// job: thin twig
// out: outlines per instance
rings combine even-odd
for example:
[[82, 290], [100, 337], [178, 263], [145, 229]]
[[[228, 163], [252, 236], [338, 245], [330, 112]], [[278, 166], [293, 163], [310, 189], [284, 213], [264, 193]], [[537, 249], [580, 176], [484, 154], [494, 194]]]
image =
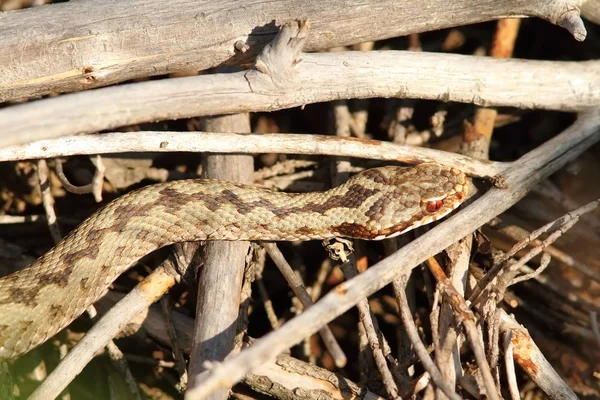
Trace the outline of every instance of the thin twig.
[[[574, 258], [563, 251], [553, 246], [546, 246], [545, 251], [553, 258], [568, 266], [576, 269], [585, 275], [599, 283], [600, 283], [600, 273]], [[500, 233], [518, 242], [528, 236], [530, 232], [515, 225], [509, 225], [498, 230]], [[537, 239], [530, 242], [534, 245], [538, 245], [542, 242]]]
[[[291, 267], [277, 246], [273, 243], [262, 242], [263, 246], [286, 280], [288, 284], [303, 306], [306, 309], [313, 305], [313, 301], [307, 292], [303, 284]], [[331, 355], [335, 363], [338, 368], [343, 368], [347, 362], [347, 358], [328, 326], [326, 326], [318, 331], [324, 343]]]
[[520, 398], [518, 386], [515, 373], [514, 362], [513, 347], [511, 337], [512, 339], [512, 330], [508, 329], [504, 335], [504, 356], [505, 366], [509, 392], [512, 400], [519, 400]]
[[[549, 223], [534, 231], [524, 239], [513, 246], [490, 270], [483, 278], [478, 285], [473, 291], [469, 299], [472, 302], [476, 302], [481, 298], [481, 294], [487, 291], [494, 279], [500, 275], [504, 268], [506, 268], [509, 260], [530, 243], [537, 239], [542, 234], [550, 232], [551, 234], [528, 252], [515, 263], [509, 266], [510, 271], [515, 271], [528, 262], [543, 251], [543, 249], [550, 245], [575, 224], [581, 216], [594, 210], [600, 205], [600, 199], [591, 202]], [[505, 283], [509, 284], [512, 279]]]
[[[513, 279], [509, 284], [512, 285], [534, 278], [542, 273], [548, 266], [551, 260], [551, 256], [547, 253], [543, 253], [541, 257], [540, 263], [539, 267], [532, 272], [518, 277]], [[520, 261], [516, 264], [520, 264], [522, 260], [518, 260]], [[524, 262], [520, 267], [524, 266]]]
[[313, 301], [313, 302], [320, 298], [323, 288], [323, 286], [333, 267], [332, 259], [327, 258], [322, 262], [312, 286], [311, 285], [309, 293]]
[[179, 342], [176, 330], [173, 324], [173, 322], [169, 298], [166, 296], [161, 298], [160, 304], [167, 328], [175, 361], [175, 368], [179, 376], [178, 390], [183, 391], [187, 386], [188, 377], [187, 376], [186, 363], [181, 349], [179, 345]]
[[[399, 389], [389, 368], [385, 357], [382, 350], [383, 342], [383, 336], [380, 342], [380, 335], [377, 335], [374, 318], [371, 311], [366, 297], [359, 300], [356, 305], [358, 310], [360, 323], [362, 324], [369, 343], [376, 366], [381, 375], [383, 383], [390, 398], [396, 398], [399, 393]], [[356, 268], [356, 258], [353, 253], [349, 258], [349, 261], [343, 264], [341, 268], [345, 275], [347, 280], [349, 280], [358, 275]]]
[[64, 173], [63, 166], [63, 160], [60, 158], [55, 158], [55, 165], [56, 175], [66, 191], [76, 194], [85, 194], [92, 193], [97, 203], [102, 201], [102, 188], [104, 177], [104, 172], [105, 168], [100, 155], [96, 155], [95, 160], [95, 172], [92, 181], [86, 185], [78, 186], [72, 184], [68, 179]]
[[112, 340], [106, 344], [106, 348], [111, 361], [116, 368], [122, 376], [122, 377], [125, 382], [131, 396], [133, 400], [142, 400], [142, 397], [138, 387], [138, 385], [128, 365], [127, 361], [124, 357], [121, 351]]
[[277, 329], [280, 325], [279, 321], [275, 312], [273, 306], [272, 302], [268, 296], [268, 293], [261, 275], [255, 281], [257, 285], [261, 299], [262, 299], [263, 305], [272, 329]]
[[51, 193], [50, 183], [48, 177], [48, 168], [45, 160], [41, 159], [37, 163], [38, 178], [45, 212], [46, 214], [46, 219], [51, 236], [55, 244], [59, 242], [62, 238], [57, 222], [57, 220], [54, 208], [54, 199]]
[[547, 397], [553, 400], [577, 400], [578, 397], [569, 386], [558, 374], [539, 349], [525, 328], [516, 322], [513, 317], [508, 315], [504, 310], [499, 310], [501, 314], [501, 319], [500, 330], [504, 335], [509, 329], [511, 332], [511, 341], [513, 348], [514, 360], [545, 393]]
[[446, 396], [452, 400], [458, 400], [462, 397], [455, 393], [451, 387], [445, 382], [440, 372], [420, 338], [418, 331], [412, 317], [405, 291], [405, 286], [400, 279], [393, 280], [393, 287], [403, 324], [407, 334], [413, 346], [413, 349], [419, 358], [422, 364], [424, 369], [428, 372], [436, 386], [441, 389]]
[[55, 169], [57, 176], [63, 187], [67, 191], [71, 193], [78, 194], [87, 194], [92, 192], [93, 185], [91, 182], [85, 185], [77, 186], [71, 183], [68, 179], [64, 173], [63, 166], [63, 160], [60, 158], [55, 158]]
[[469, 340], [469, 344], [473, 352], [484, 382], [487, 397], [494, 400], [498, 400], [499, 398], [497, 390], [495, 386], [493, 376], [483, 348], [483, 342], [478, 334], [477, 325], [477, 319], [469, 307], [461, 294], [457, 292], [439, 264], [432, 256], [427, 261], [427, 265], [441, 287], [446, 298], [449, 299], [449, 303], [454, 309], [455, 318], [464, 326], [466, 334]]

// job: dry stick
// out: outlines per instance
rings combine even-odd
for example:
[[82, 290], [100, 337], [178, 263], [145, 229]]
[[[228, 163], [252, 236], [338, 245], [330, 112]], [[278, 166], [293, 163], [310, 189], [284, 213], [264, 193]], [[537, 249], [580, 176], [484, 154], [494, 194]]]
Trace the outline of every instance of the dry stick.
[[256, 277], [256, 282], [262, 302], [270, 324], [272, 329], [276, 329], [280, 326], [279, 321], [275, 312], [273, 306], [272, 302], [268, 295], [264, 282], [261, 275]]
[[588, 0], [581, 5], [581, 14], [587, 19], [595, 23], [600, 25], [600, 0]]
[[[490, 51], [490, 56], [497, 58], [507, 59], [511, 58], [514, 50], [515, 41], [519, 31], [520, 23], [519, 19], [514, 18], [512, 19], [502, 19], [497, 22], [497, 28], [495, 33]], [[484, 313], [485, 322], [484, 326], [487, 331], [488, 353], [488, 360], [494, 373], [496, 387], [500, 387], [499, 352], [499, 328], [495, 322], [497, 322], [497, 310], [491, 313], [491, 318], [488, 313]], [[474, 128], [477, 134], [481, 133], [486, 139], [488, 145], [485, 152], [485, 158], [489, 158], [489, 149], [497, 115], [497, 110], [494, 108], [480, 108], [476, 111], [474, 123]]]
[[[540, 263], [539, 267], [531, 272], [513, 279], [509, 284], [512, 285], [534, 278], [541, 274], [548, 266], [551, 260], [551, 256], [547, 253], [543, 253], [541, 257]], [[565, 225], [565, 230], [569, 229], [575, 224], [568, 226], [568, 229]], [[525, 267], [524, 263], [518, 267]], [[520, 259], [517, 264], [521, 262]]]
[[15, 224], [30, 223], [34, 223], [44, 221], [48, 221], [48, 215], [28, 215], [24, 216], [16, 215], [0, 215], [0, 224]]
[[[547, 252], [542, 255], [539, 267], [534, 271], [515, 278], [519, 270], [522, 270], [526, 263], [542, 252], [544, 249], [555, 241], [578, 222], [581, 215], [594, 210], [600, 205], [600, 200], [596, 200], [560, 218], [552, 223], [546, 225], [552, 233], [545, 239], [530, 250], [516, 262], [510, 264], [508, 260], [499, 263], [492, 268], [493, 272], [497, 272], [497, 281], [493, 288], [490, 287], [493, 280], [486, 283], [485, 286], [478, 286], [477, 289], [484, 288], [477, 298], [473, 298], [473, 303], [479, 307], [485, 299], [486, 303], [493, 302], [495, 309], [495, 304], [504, 298], [505, 291], [509, 286], [538, 276], [549, 264], [551, 257]], [[523, 247], [527, 243], [519, 242], [514, 247]], [[541, 229], [536, 232], [535, 238], [541, 233]], [[490, 304], [485, 304], [484, 308], [490, 308]], [[490, 296], [489, 294], [493, 289], [494, 295]], [[513, 249], [508, 253], [514, 253]], [[496, 315], [500, 312], [496, 310]], [[482, 294], [489, 293], [485, 296]], [[525, 238], [531, 240], [533, 238]], [[487, 300], [488, 296], [491, 300]]]
[[71, 183], [64, 173], [63, 164], [63, 160], [60, 158], [55, 158], [55, 171], [58, 178], [64, 189], [68, 192], [76, 194], [87, 194], [92, 193], [92, 189], [93, 185], [91, 182], [85, 185], [78, 186]]
[[[392, 374], [387, 364], [382, 348], [385, 339], [382, 335], [378, 335], [376, 331], [374, 317], [369, 306], [368, 300], [365, 296], [358, 301], [356, 305], [358, 310], [360, 322], [363, 326], [377, 368], [381, 375], [383, 383], [390, 398], [398, 398], [399, 390]], [[353, 253], [341, 268], [347, 280], [349, 280], [358, 275], [356, 264], [356, 258]]]
[[369, 52], [302, 54], [302, 61], [290, 71], [291, 66], [285, 69], [289, 74], [285, 83], [277, 82], [258, 70], [237, 73], [204, 75], [140, 82], [59, 96], [0, 109], [0, 148], [32, 142], [36, 140], [93, 132], [152, 121], [256, 111], [272, 111], [343, 98], [414, 98], [472, 103], [484, 106], [506, 106], [567, 111], [584, 111], [600, 106], [600, 93], [594, 89], [600, 86], [600, 61], [569, 62], [499, 59], [448, 54], [381, 51]]
[[177, 390], [182, 392], [187, 387], [188, 377], [185, 359], [182, 351], [179, 345], [179, 342], [176, 330], [172, 322], [173, 320], [171, 309], [171, 303], [168, 296], [163, 296], [160, 301], [162, 310], [167, 328], [172, 349], [173, 357], [175, 360], [175, 369], [179, 377], [179, 382], [176, 386]]
[[[591, 268], [575, 259], [561, 250], [553, 246], [548, 246], [545, 250], [551, 257], [570, 267], [572, 267], [599, 283], [600, 283], [600, 273], [592, 269]], [[514, 225], [510, 225], [500, 229], [499, 232], [516, 241], [519, 241], [531, 233]], [[538, 245], [542, 242], [536, 239], [531, 242], [534, 245]]]
[[96, 323], [57, 366], [48, 377], [35, 391], [29, 399], [35, 400], [55, 399], [66, 387], [83, 369], [100, 349], [106, 345], [110, 340], [120, 332], [132, 317], [143, 311], [156, 301], [176, 283], [172, 275], [165, 271], [171, 268], [168, 264], [172, 264], [171, 260], [167, 260], [140, 283], [122, 300], [118, 303]]
[[519, 400], [520, 396], [518, 387], [514, 365], [513, 353], [512, 336], [512, 332], [509, 328], [504, 335], [504, 356], [505, 366], [509, 392], [512, 400]]
[[51, 236], [56, 245], [62, 238], [57, 222], [57, 219], [54, 208], [54, 199], [51, 193], [50, 183], [48, 177], [48, 167], [45, 160], [42, 159], [37, 161], [37, 169], [38, 177], [43, 204], [46, 215], [46, 219]]
[[[311, 19], [316, 25], [305, 47], [308, 52], [361, 42], [404, 36], [411, 33], [476, 23], [512, 15], [540, 17], [566, 28], [579, 40], [583, 40], [586, 31], [578, 12], [581, 2], [577, 0], [560, 0], [549, 2], [542, 0], [504, 0], [492, 2], [465, 0], [455, 0], [450, 8], [441, 0], [399, 4], [393, 0], [346, 1], [343, 6], [336, 0], [288, 0], [276, 5], [235, 0], [226, 3], [173, 1], [167, 14], [161, 9], [163, 2], [159, 0], [129, 0], [127, 13], [122, 11], [120, 0], [106, 0], [99, 2], [88, 0], [3, 13], [0, 32], [0, 102], [58, 92], [67, 92], [98, 87], [153, 75], [164, 75], [175, 72], [206, 69], [227, 63], [238, 64], [252, 60], [277, 32], [277, 25], [290, 19], [290, 15]], [[53, 21], [53, 24], [41, 24], [40, 21]], [[27, 30], [36, 27], [34, 34]], [[331, 18], [332, 12], [340, 18]]]
[[[407, 393], [404, 390], [405, 382], [412, 380], [411, 375], [411, 366], [418, 362], [418, 357], [413, 348], [414, 347], [405, 331], [403, 324], [396, 324], [396, 338], [397, 342], [395, 355], [396, 359], [394, 371], [396, 379], [400, 382], [401, 388], [401, 392], [406, 398]], [[398, 250], [398, 248], [410, 241], [407, 237], [400, 236], [394, 239], [383, 241], [383, 256], [386, 257]], [[402, 288], [409, 299], [408, 305], [412, 310], [415, 306], [415, 285], [409, 280]], [[413, 383], [413, 392], [416, 396], [417, 390], [417, 384]], [[428, 385], [429, 378], [420, 380], [422, 382], [427, 381]], [[435, 347], [432, 344], [429, 352]], [[409, 298], [407, 293], [411, 293]], [[396, 303], [400, 300], [396, 298]]]
[[[597, 209], [600, 204], [600, 199], [591, 202], [571, 212], [549, 224], [545, 225], [542, 229], [546, 228], [545, 231], [552, 232], [547, 238], [533, 248], [517, 262], [511, 266], [511, 269], [517, 269], [524, 265], [534, 257], [541, 253], [545, 248], [557, 240], [561, 236], [578, 222], [581, 216]], [[536, 236], [543, 232], [536, 231]], [[524, 243], [519, 243], [521, 247]], [[531, 241], [531, 238], [526, 238], [530, 241]], [[520, 279], [517, 281], [521, 281], [524, 279]], [[513, 283], [517, 283], [514, 280]]]
[[[229, 354], [239, 351], [234, 342], [236, 334], [240, 307], [241, 291], [247, 255], [251, 244], [245, 240], [236, 242], [208, 242], [204, 248], [203, 267], [199, 271], [195, 326], [189, 368], [189, 382], [188, 389], [196, 386], [200, 375], [206, 370], [205, 362], [221, 361]], [[249, 184], [254, 170], [254, 158], [250, 155], [226, 155], [217, 154], [206, 156], [203, 162], [203, 176], [209, 178], [234, 181]], [[238, 131], [251, 132], [250, 123], [248, 114], [232, 115], [207, 118], [202, 121], [206, 129], [224, 132]], [[210, 396], [212, 400], [225, 399], [229, 396], [229, 388], [224, 388]]]
[[516, 322], [513, 317], [508, 315], [504, 310], [501, 310], [500, 315], [501, 322], [500, 327], [502, 333], [506, 334], [510, 329], [511, 333], [511, 342], [513, 346], [513, 358], [537, 385], [544, 391], [548, 398], [555, 400], [578, 400], [577, 396], [558, 374], [543, 355], [525, 328]]
[[489, 271], [478, 284], [470, 296], [469, 301], [476, 303], [482, 294], [486, 291], [497, 276], [499, 275], [510, 259], [541, 235], [547, 232], [555, 232], [551, 236], [542, 241], [538, 244], [524, 256], [520, 260], [517, 267], [525, 264], [538, 254], [562, 235], [562, 229], [565, 225], [576, 222], [581, 216], [594, 210], [600, 205], [600, 199], [591, 202], [539, 228], [513, 246]]
[[453, 388], [448, 385], [430, 355], [427, 349], [421, 340], [410, 310], [405, 292], [406, 284], [402, 282], [402, 279], [394, 279], [393, 283], [393, 287], [398, 306], [400, 311], [400, 315], [408, 337], [413, 345], [413, 349], [419, 358], [424, 367], [437, 387], [441, 389], [444, 394], [451, 400], [461, 400], [460, 396], [454, 392]]
[[[286, 280], [288, 284], [300, 301], [305, 309], [313, 305], [313, 301], [307, 292], [303, 284], [285, 258], [275, 243], [262, 242], [263, 246]], [[347, 362], [347, 358], [328, 326], [324, 326], [319, 332], [324, 343], [331, 355], [335, 363], [338, 368], [343, 368]]]
[[[442, 372], [446, 381], [455, 387], [457, 379], [462, 375], [460, 357], [460, 344], [462, 340], [458, 334], [452, 307], [448, 304], [447, 299], [443, 299], [441, 306], [438, 324], [431, 327], [439, 326], [440, 331], [436, 334], [446, 344], [436, 349], [435, 357], [439, 368]], [[489, 160], [489, 151], [497, 110], [488, 108], [477, 108], [473, 120], [473, 125], [465, 122], [459, 153], [483, 160]], [[449, 260], [448, 265], [448, 273], [450, 282], [462, 297], [464, 294], [469, 274], [470, 257], [472, 245], [472, 235], [468, 235], [446, 249]], [[491, 55], [495, 57], [499, 57], [501, 45], [507, 41], [511, 43], [511, 38], [506, 38], [505, 20], [499, 20]], [[444, 398], [443, 394], [437, 389], [437, 397]]]
[[491, 370], [485, 355], [482, 338], [480, 338], [477, 328], [477, 320], [474, 314], [470, 309], [463, 297], [453, 286], [437, 261], [434, 257], [429, 257], [426, 262], [430, 270], [441, 288], [443, 293], [448, 300], [454, 311], [455, 317], [459, 322], [463, 324], [467, 336], [485, 385], [486, 396], [494, 400], [498, 400], [499, 398]]
[[252, 154], [259, 153], [278, 153], [316, 155], [330, 155], [365, 158], [388, 161], [397, 161], [412, 164], [433, 161], [459, 169], [470, 176], [485, 178], [494, 178], [507, 167], [508, 163], [483, 160], [443, 151], [419, 147], [400, 145], [383, 141], [333, 137], [324, 135], [292, 134], [257, 134], [202, 132], [162, 132], [143, 131], [139, 132], [118, 132], [99, 135], [76, 136], [35, 142], [25, 145], [0, 149], [0, 162], [75, 155], [133, 152], [195, 152]]
[[105, 166], [102, 159], [101, 155], [97, 154], [92, 160], [92, 161], [95, 166], [95, 170], [94, 175], [92, 179], [92, 193], [96, 202], [102, 202], [102, 192], [104, 181]]
[[[358, 303], [359, 329], [359, 347], [362, 353], [359, 362], [370, 352], [372, 356], [386, 391], [389, 397], [394, 398], [398, 397], [398, 387], [388, 366], [382, 349], [385, 339], [377, 327], [367, 299], [365, 298]], [[339, 100], [331, 103], [333, 118], [329, 129], [335, 132], [335, 138], [350, 137], [351, 116], [347, 101]], [[349, 172], [352, 166], [348, 157], [339, 157], [331, 161], [331, 182], [333, 186], [338, 186], [349, 178]], [[346, 256], [342, 257], [343, 263], [341, 268], [347, 280], [357, 275], [357, 252], [347, 260]], [[369, 375], [364, 373], [368, 363], [359, 367], [362, 375]], [[362, 345], [368, 341], [368, 348]]]
[[129, 368], [128, 363], [123, 354], [116, 344], [111, 340], [106, 345], [107, 354], [118, 372], [122, 375], [132, 400], [142, 400], [142, 396], [137, 382], [134, 378]]
[[92, 181], [88, 184], [80, 186], [73, 185], [64, 174], [63, 167], [63, 162], [61, 158], [55, 158], [55, 165], [56, 175], [66, 191], [76, 194], [86, 194], [91, 193], [94, 195], [96, 202], [102, 202], [102, 190], [105, 168], [100, 155], [96, 155], [95, 159], [96, 169]]
[[469, 206], [396, 252], [351, 280], [339, 285], [302, 314], [289, 321], [278, 330], [266, 335], [255, 343], [252, 347], [216, 366], [208, 377], [194, 390], [186, 394], [186, 400], [204, 398], [219, 387], [237, 382], [246, 374], [265, 360], [271, 359], [303, 338], [315, 332], [321, 327], [356, 304], [358, 300], [375, 292], [396, 278], [407, 276], [414, 267], [432, 255], [436, 254], [454, 242], [456, 238], [465, 236], [510, 207], [525, 195], [531, 187], [576, 157], [600, 139], [600, 110], [596, 110], [580, 115], [576, 122], [556, 137], [528, 153], [510, 165], [505, 172], [508, 189], [493, 188]]
[[[381, 376], [383, 384], [387, 393], [390, 398], [397, 398], [399, 390], [392, 374], [387, 364], [382, 347], [385, 338], [381, 332], [376, 332], [376, 325], [368, 301], [365, 297], [358, 303], [357, 307], [359, 315], [359, 324], [362, 324], [363, 329], [359, 329], [359, 335], [366, 334], [366, 338], [377, 369]], [[337, 138], [346, 137], [350, 137], [350, 124], [351, 116], [346, 101], [338, 101], [332, 103], [334, 119], [333, 124], [333, 129]], [[333, 186], [337, 186], [348, 179], [351, 166], [350, 161], [346, 158], [338, 158], [331, 161], [332, 169], [332, 182]], [[347, 280], [357, 275], [357, 258], [356, 254], [352, 254], [347, 261], [342, 258], [345, 261], [341, 268]], [[364, 342], [364, 337], [360, 337], [360, 342]]]
[[288, 355], [281, 355], [273, 362], [265, 363], [252, 373], [245, 377], [244, 382], [256, 391], [267, 394], [275, 398], [306, 400], [318, 399], [323, 400], [337, 400], [341, 399], [356, 400], [385, 400], [374, 393], [367, 390], [339, 373], [335, 373], [315, 365], [301, 361]]
[[[455, 317], [452, 307], [445, 301], [443, 301], [439, 310], [439, 319], [436, 320], [437, 324], [432, 324], [432, 329], [436, 328], [440, 331], [436, 333], [432, 332], [432, 336], [437, 335], [437, 341], [443, 340], [443, 344], [439, 347], [436, 347], [435, 357], [438, 368], [442, 373], [447, 383], [451, 383], [454, 389], [457, 379], [462, 375], [460, 357], [460, 350], [462, 339], [459, 335]], [[447, 269], [450, 281], [460, 294], [463, 295], [468, 275], [468, 270], [469, 266], [472, 242], [472, 235], [469, 235], [445, 249], [448, 258]], [[437, 397], [445, 398], [438, 388]], [[440, 288], [436, 286], [436, 291]]]
[[[437, 342], [442, 341], [443, 345], [436, 347], [435, 358], [438, 366], [446, 381], [454, 388], [458, 379], [463, 374], [460, 359], [460, 350], [462, 339], [458, 333], [455, 312], [447, 297], [442, 297], [441, 307], [439, 311], [439, 319], [436, 324], [432, 324], [432, 329], [438, 327], [439, 332], [432, 332], [433, 337], [438, 337]], [[489, 109], [478, 109], [474, 118], [474, 125], [465, 122], [462, 138], [459, 149], [460, 154], [472, 156], [477, 159], [489, 160], [489, 152], [495, 117], [495, 110]], [[447, 265], [449, 282], [461, 297], [464, 295], [469, 273], [470, 256], [472, 248], [472, 235], [468, 235], [450, 246], [445, 250], [449, 260]], [[436, 397], [445, 398], [438, 387]], [[436, 290], [442, 289], [442, 285], [437, 285]]]

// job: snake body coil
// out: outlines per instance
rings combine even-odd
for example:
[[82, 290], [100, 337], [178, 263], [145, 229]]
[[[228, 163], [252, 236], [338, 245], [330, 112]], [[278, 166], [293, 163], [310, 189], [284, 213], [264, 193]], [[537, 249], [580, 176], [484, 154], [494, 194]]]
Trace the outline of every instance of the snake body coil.
[[0, 360], [17, 356], [37, 346], [66, 326], [94, 302], [116, 278], [137, 260], [156, 249], [177, 242], [205, 240], [305, 240], [344, 237], [375, 240], [392, 237], [418, 226], [437, 220], [456, 208], [467, 196], [466, 176], [461, 172], [432, 162], [412, 167], [385, 167], [368, 170], [354, 176], [342, 185], [327, 191], [300, 194], [275, 192], [241, 184], [212, 180], [183, 180], [149, 186], [129, 193], [113, 201], [87, 219], [56, 246], [26, 268], [0, 279]]

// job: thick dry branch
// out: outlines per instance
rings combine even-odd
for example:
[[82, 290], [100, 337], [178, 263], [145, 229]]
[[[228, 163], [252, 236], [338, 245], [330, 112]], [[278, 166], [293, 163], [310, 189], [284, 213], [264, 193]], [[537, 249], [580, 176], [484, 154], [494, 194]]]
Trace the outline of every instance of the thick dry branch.
[[214, 153], [240, 153], [244, 154], [271, 153], [340, 156], [403, 162], [411, 164], [433, 161], [457, 168], [471, 176], [485, 178], [494, 178], [506, 168], [506, 163], [480, 160], [454, 153], [420, 147], [401, 145], [383, 141], [304, 134], [269, 134], [265, 135], [236, 133], [192, 132], [146, 132], [118, 132], [99, 135], [76, 136], [38, 141], [28, 144], [0, 149], [0, 162], [79, 155], [104, 154], [130, 152], [181, 152]]
[[[196, 300], [196, 316], [194, 329], [193, 342], [188, 371], [189, 380], [188, 387], [194, 387], [196, 379], [205, 369], [205, 362], [223, 360], [227, 355], [239, 351], [235, 342], [242, 303], [242, 289], [244, 272], [250, 243], [245, 241], [237, 242], [208, 242], [204, 248], [202, 260], [193, 259], [193, 268], [198, 270], [198, 290]], [[248, 184], [252, 183], [252, 173], [254, 169], [254, 158], [249, 155], [232, 155], [212, 154], [203, 159], [203, 176], [207, 178], [226, 180]], [[250, 120], [246, 113], [204, 119], [201, 123], [203, 127], [220, 132], [228, 132], [235, 131], [250, 132]], [[225, 388], [211, 396], [211, 400], [228, 399], [229, 388]]]
[[315, 332], [321, 327], [353, 306], [361, 298], [369, 295], [380, 289], [396, 278], [406, 277], [415, 266], [447, 247], [458, 239], [467, 235], [497, 215], [509, 208], [525, 195], [531, 187], [576, 157], [600, 139], [600, 109], [582, 115], [574, 124], [559, 135], [522, 157], [507, 168], [505, 176], [508, 189], [493, 188], [469, 206], [358, 276], [338, 286], [301, 315], [291, 320], [276, 331], [269, 333], [259, 340], [250, 348], [214, 367], [207, 379], [194, 390], [188, 391], [186, 400], [203, 398], [218, 388], [238, 381], [250, 371], [260, 365], [264, 360], [273, 358], [303, 338]]
[[237, 64], [251, 60], [278, 32], [277, 26], [294, 18], [309, 18], [315, 26], [306, 45], [308, 51], [400, 36], [423, 31], [475, 23], [508, 16], [538, 16], [568, 29], [578, 41], [583, 39], [587, 33], [579, 16], [579, 0], [560, 0], [549, 2], [545, 0], [487, 1], [456, 0], [450, 6], [443, 0], [430, 0], [415, 2], [399, 2], [392, 0], [346, 1], [343, 6], [336, 0], [283, 0], [275, 2], [248, 2], [241, 0], [222, 2], [176, 0], [169, 2], [168, 9], [161, 0], [130, 0], [125, 4], [119, 0], [82, 0], [0, 14], [0, 98], [0, 102], [56, 92], [71, 92], [103, 86], [136, 78], [192, 70], [202, 70], [227, 63]]
[[55, 137], [92, 132], [145, 122], [254, 111], [273, 111], [312, 103], [355, 98], [415, 98], [472, 103], [484, 106], [505, 106], [573, 111], [580, 111], [600, 106], [600, 61], [567, 62], [503, 59], [446, 54], [393, 51], [375, 52], [346, 52], [297, 55], [303, 60], [298, 64], [284, 69], [277, 67], [276, 77], [255, 70], [225, 74], [215, 74], [141, 82], [66, 95], [0, 109], [0, 148]]

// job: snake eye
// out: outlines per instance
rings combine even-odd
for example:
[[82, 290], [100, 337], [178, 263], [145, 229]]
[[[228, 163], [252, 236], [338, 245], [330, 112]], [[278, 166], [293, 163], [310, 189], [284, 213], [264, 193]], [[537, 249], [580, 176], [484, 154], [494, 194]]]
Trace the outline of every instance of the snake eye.
[[427, 203], [426, 209], [429, 213], [433, 213], [437, 211], [442, 207], [443, 203], [443, 201], [441, 200], [432, 200]]

